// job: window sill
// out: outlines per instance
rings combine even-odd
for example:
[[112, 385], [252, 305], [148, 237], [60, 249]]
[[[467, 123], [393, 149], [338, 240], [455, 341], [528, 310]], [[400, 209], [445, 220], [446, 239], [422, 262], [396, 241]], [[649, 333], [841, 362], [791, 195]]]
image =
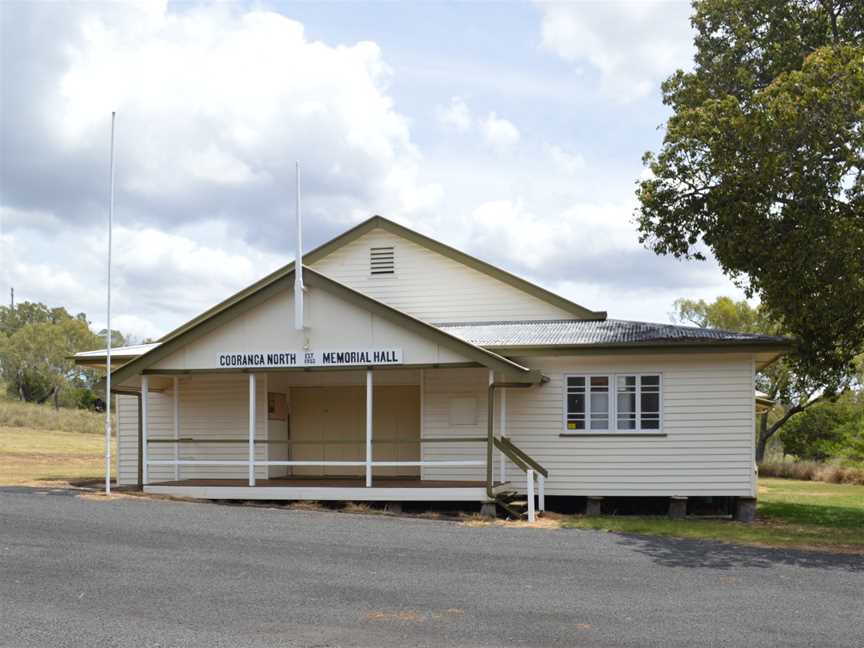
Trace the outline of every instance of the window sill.
[[624, 437], [628, 438], [639, 437], [667, 437], [669, 434], [662, 432], [577, 432], [575, 433], [560, 433], [558, 437], [563, 438], [603, 437]]

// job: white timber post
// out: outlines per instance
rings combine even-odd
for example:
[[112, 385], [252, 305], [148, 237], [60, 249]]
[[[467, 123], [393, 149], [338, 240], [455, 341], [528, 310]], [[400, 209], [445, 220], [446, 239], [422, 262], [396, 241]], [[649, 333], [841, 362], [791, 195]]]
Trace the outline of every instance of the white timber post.
[[527, 478], [526, 489], [528, 512], [528, 522], [535, 522], [535, 511], [534, 488], [534, 469], [529, 469], [526, 474]]
[[[174, 446], [174, 460], [179, 462], [180, 456], [179, 445], [180, 431], [179, 404], [179, 377], [175, 376], [173, 379], [173, 414], [174, 436], [175, 441]], [[174, 478], [176, 482], [180, 479], [180, 468], [179, 464], [175, 464], [174, 469]]]
[[141, 400], [142, 450], [142, 484], [146, 486], [149, 482], [149, 469], [148, 464], [149, 460], [148, 437], [149, 388], [149, 378], [146, 374], [141, 376]]
[[[492, 391], [491, 387], [494, 383], [494, 370], [490, 369], [488, 373], [488, 384], [490, 388], [487, 392], [487, 398], [490, 398], [494, 401], [494, 391]], [[491, 414], [493, 419], [490, 423], [494, 433], [494, 402], [489, 407], [487, 403], [486, 411]], [[492, 454], [494, 451], [494, 445], [491, 451], [487, 449], [485, 453], [485, 458], [487, 463], [491, 463], [492, 458]], [[486, 470], [489, 471], [494, 472], [494, 468], [490, 468], [487, 464]], [[487, 440], [487, 444], [492, 440]], [[494, 484], [494, 475], [492, 478]]]
[[372, 487], [372, 446], [373, 424], [373, 378], [371, 369], [367, 369], [366, 374], [366, 481], [366, 487]]
[[[425, 457], [425, 449], [422, 439], [425, 439], [425, 376], [424, 369], [419, 369], [419, 376], [420, 408], [420, 417], [419, 426], [421, 443], [420, 444], [420, 458], [422, 462]], [[420, 471], [420, 479], [423, 481], [425, 469], [421, 464]]]
[[255, 434], [256, 412], [256, 373], [249, 373], [249, 429], [248, 452], [248, 474], [249, 486], [255, 486]]
[[[507, 390], [502, 388], [500, 391], [500, 413], [499, 438], [504, 438], [506, 431], [506, 400]], [[507, 458], [503, 451], [499, 451], [500, 482], [506, 482], [506, 468]]]
[[[269, 374], [264, 374], [264, 404], [265, 408], [264, 425], [264, 438], [265, 442], [264, 449], [265, 461], [269, 462], [270, 458], [269, 447], [269, 415], [270, 411], [269, 390]], [[266, 466], [266, 478], [270, 479], [270, 467]]]
[[544, 512], [545, 510], [545, 478], [542, 474], [538, 474], [538, 505], [539, 511]]

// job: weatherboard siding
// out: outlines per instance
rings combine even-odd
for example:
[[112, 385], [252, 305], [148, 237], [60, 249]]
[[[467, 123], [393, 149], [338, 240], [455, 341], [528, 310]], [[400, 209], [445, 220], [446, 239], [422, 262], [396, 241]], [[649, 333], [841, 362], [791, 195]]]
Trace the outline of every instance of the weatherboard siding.
[[253, 308], [241, 314], [204, 336], [194, 340], [156, 363], [153, 368], [159, 370], [217, 369], [220, 356], [227, 354], [240, 354], [286, 352], [298, 353], [305, 348], [321, 351], [375, 350], [400, 349], [404, 364], [442, 364], [471, 362], [469, 358], [424, 336], [317, 287], [307, 288], [304, 304], [306, 329], [295, 331], [293, 290], [286, 289]]
[[117, 395], [116, 399], [117, 415], [117, 480], [120, 485], [133, 485], [137, 483], [137, 473], [138, 459], [137, 455], [138, 435], [138, 414], [137, 397], [128, 395]]
[[[571, 318], [573, 314], [486, 274], [468, 267], [443, 255], [382, 229], [375, 229], [310, 265], [316, 270], [341, 283], [427, 322], [478, 321], [517, 319], [529, 320]], [[371, 276], [370, 271], [370, 248], [392, 246], [395, 250], [395, 274]]]
[[[507, 433], [514, 443], [543, 464], [550, 472], [546, 493], [550, 495], [645, 496], [698, 495], [752, 495], [755, 483], [754, 466], [753, 360], [750, 354], [702, 354], [698, 355], [612, 356], [531, 358], [531, 366], [539, 369], [551, 380], [543, 386], [526, 391], [511, 390], [507, 398], [508, 410]], [[666, 437], [559, 436], [563, 431], [564, 375], [583, 374], [658, 373], [662, 375], [662, 432]]]
[[[550, 471], [546, 492], [553, 496], [634, 496], [709, 495], [752, 496], [755, 488], [754, 459], [753, 359], [751, 354], [703, 354], [516, 358], [541, 371], [550, 381], [538, 387], [507, 390], [506, 436]], [[616, 436], [562, 436], [564, 412], [563, 378], [568, 374], [606, 374], [631, 373], [662, 373], [663, 437]], [[376, 384], [422, 384], [422, 438], [454, 436], [486, 437], [488, 369], [441, 368], [416, 371], [389, 369], [375, 372]], [[246, 439], [248, 414], [247, 375], [187, 375], [181, 378], [181, 435]], [[363, 385], [363, 371], [270, 374], [267, 388], [262, 374], [258, 382], [258, 436], [264, 438], [265, 390], [286, 392], [292, 401], [292, 386], [335, 385]], [[137, 404], [135, 397], [119, 396], [119, 462], [121, 483], [136, 483]], [[422, 460], [485, 460], [484, 443], [421, 443]], [[150, 437], [173, 437], [171, 390], [150, 393]], [[182, 457], [246, 459], [246, 444], [230, 445], [190, 446], [183, 450]], [[422, 478], [430, 480], [485, 479], [485, 467], [432, 467], [422, 468]], [[246, 467], [182, 467], [181, 477], [245, 478]], [[474, 398], [476, 416], [470, 423], [454, 424], [450, 419], [452, 399]], [[524, 489], [524, 473], [508, 462], [508, 479], [520, 490]], [[151, 482], [173, 478], [173, 467], [152, 467]], [[150, 457], [172, 458], [172, 445], [153, 445]], [[500, 431], [499, 404], [495, 403], [495, 432]], [[154, 376], [150, 382], [161, 387], [171, 382]], [[497, 450], [493, 462], [495, 480], [499, 479]], [[260, 445], [256, 455], [263, 459], [265, 451]]]
[[[180, 459], [233, 460], [244, 460], [248, 458], [248, 431], [249, 427], [248, 376], [243, 374], [182, 376], [179, 381], [180, 399], [180, 436], [213, 439], [242, 439], [238, 444], [184, 444], [180, 446]], [[120, 484], [137, 484], [137, 399], [132, 396], [119, 396], [118, 402], [120, 410], [118, 434]], [[170, 388], [163, 391], [151, 391], [149, 395], [148, 434], [151, 439], [174, 439], [173, 394]], [[241, 466], [180, 466], [180, 478], [248, 478], [248, 467]], [[267, 408], [265, 380], [258, 378], [256, 385], [256, 438], [264, 439]], [[150, 460], [174, 460], [174, 444], [149, 444]], [[149, 466], [149, 483], [174, 480], [174, 466]], [[267, 451], [265, 445], [259, 444], [256, 448], [256, 459], [265, 460]], [[256, 478], [267, 478], [267, 467], [256, 467]]]

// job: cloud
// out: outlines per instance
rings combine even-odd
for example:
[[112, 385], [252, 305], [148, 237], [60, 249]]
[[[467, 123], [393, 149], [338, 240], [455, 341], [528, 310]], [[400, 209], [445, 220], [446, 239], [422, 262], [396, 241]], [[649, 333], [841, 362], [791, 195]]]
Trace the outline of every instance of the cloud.
[[[664, 295], [664, 305], [678, 297], [704, 293], [706, 288], [738, 294], [718, 272], [715, 262], [688, 263], [686, 272], [682, 272], [682, 262], [668, 257], [660, 257], [639, 245], [637, 233], [632, 221], [635, 202], [563, 203], [553, 210], [538, 212], [519, 199], [490, 201], [480, 205], [471, 213], [469, 238], [473, 248], [486, 251], [487, 258], [519, 275], [530, 277], [553, 290], [569, 294], [575, 301], [597, 309], [609, 309], [614, 317], [623, 304], [619, 304], [619, 295], [629, 295], [641, 309], [653, 308], [653, 319], [661, 316], [651, 298], [655, 295]], [[579, 297], [578, 287], [583, 287], [583, 295]]]
[[300, 159], [303, 169], [304, 204], [310, 226], [309, 241], [322, 240], [357, 218], [379, 212], [397, 215], [433, 207], [440, 188], [423, 183], [419, 172], [421, 157], [412, 141], [407, 118], [395, 110], [389, 90], [392, 73], [377, 44], [365, 41], [335, 46], [308, 39], [302, 24], [273, 12], [216, 4], [166, 7], [162, 2], [137, 4], [16, 4], [4, 9], [2, 25], [4, 91], [0, 140], [5, 156], [17, 163], [2, 166], [3, 204], [9, 208], [48, 212], [70, 226], [84, 226], [104, 218], [109, 113], [117, 109], [117, 206], [120, 222], [168, 229], [217, 218], [240, 222], [237, 233], [243, 240], [273, 249], [290, 247], [286, 217], [292, 210], [294, 161]]
[[[286, 261], [284, 255], [267, 252], [238, 240], [229, 226], [219, 221], [205, 221], [182, 233], [170, 233], [150, 227], [116, 226], [113, 231], [112, 293], [114, 316], [113, 326], [138, 338], [159, 337], [181, 322], [221, 301], [229, 295], [260, 278]], [[15, 287], [17, 300], [42, 301], [52, 305], [64, 305], [74, 312], [86, 312], [97, 329], [105, 326], [106, 231], [104, 227], [61, 228], [51, 233], [51, 254], [39, 254], [47, 237], [42, 224], [34, 220], [31, 224], [0, 233], [0, 256], [3, 260], [3, 281]]]
[[581, 154], [568, 152], [556, 145], [547, 145], [546, 150], [551, 159], [558, 169], [567, 175], [573, 175], [586, 168], [586, 160]]
[[439, 106], [436, 113], [439, 123], [446, 128], [451, 128], [463, 133], [469, 131], [472, 125], [472, 118], [470, 110], [464, 100], [459, 97], [452, 97], [448, 106]]
[[607, 2], [537, 3], [542, 14], [541, 43], [543, 48], [570, 62], [588, 65], [599, 73], [601, 88], [606, 95], [622, 103], [632, 101], [659, 89], [660, 81], [670, 75], [678, 68], [690, 67], [693, 52], [692, 41], [693, 36], [689, 21], [690, 3], [659, 0], [634, 0], [627, 2]]
[[506, 119], [498, 117], [495, 112], [490, 112], [488, 116], [479, 124], [485, 141], [488, 146], [497, 152], [502, 153], [511, 149], [520, 141], [520, 133], [514, 124]]

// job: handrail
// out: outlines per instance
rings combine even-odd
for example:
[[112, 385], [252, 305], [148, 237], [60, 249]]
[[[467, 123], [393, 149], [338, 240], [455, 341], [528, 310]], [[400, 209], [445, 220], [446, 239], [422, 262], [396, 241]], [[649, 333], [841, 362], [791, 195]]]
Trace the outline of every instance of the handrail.
[[[380, 439], [373, 439], [372, 443], [383, 444], [445, 443], [481, 443], [486, 442], [486, 437], [434, 437], [426, 438], [400, 440]], [[248, 444], [248, 438], [225, 439], [221, 438], [210, 439], [197, 437], [182, 437], [178, 438], [148, 438], [147, 443], [166, 444], [186, 443], [199, 444], [226, 444], [237, 443]], [[255, 439], [254, 444], [271, 445], [349, 445], [364, 444], [366, 440], [311, 440], [307, 441], [295, 440], [273, 440]]]
[[[365, 443], [365, 440], [329, 440], [311, 441], [289, 440], [273, 440], [255, 439], [253, 443], [264, 445], [361, 445]], [[166, 444], [179, 443], [204, 444], [248, 444], [248, 438], [242, 439], [207, 439], [186, 437], [182, 437], [177, 439], [150, 438], [146, 439], [148, 443]], [[386, 444], [412, 444], [417, 443], [417, 440], [388, 440], [384, 439], [374, 440], [373, 438], [373, 443]]]
[[549, 475], [548, 470], [544, 468], [541, 464], [531, 457], [521, 449], [514, 444], [506, 437], [501, 437], [501, 443], [508, 446], [514, 453], [518, 454], [525, 464], [526, 463], [531, 468], [547, 479]]
[[519, 468], [524, 472], [527, 472], [531, 467], [519, 457], [520, 456], [512, 451], [512, 444], [505, 444], [498, 438], [494, 438], [494, 446], [503, 453]]

